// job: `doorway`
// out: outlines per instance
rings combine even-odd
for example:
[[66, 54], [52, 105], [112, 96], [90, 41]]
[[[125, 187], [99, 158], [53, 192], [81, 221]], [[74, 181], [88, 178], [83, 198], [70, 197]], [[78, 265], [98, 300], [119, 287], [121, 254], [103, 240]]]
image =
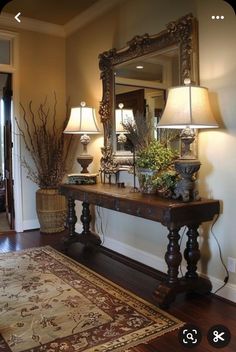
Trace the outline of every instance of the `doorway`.
[[0, 103], [1, 107], [0, 112], [0, 232], [5, 231], [13, 230], [15, 217], [14, 208], [13, 188], [12, 157], [12, 145], [13, 147], [12, 138], [12, 94], [13, 96], [12, 87], [12, 73], [0, 73]]

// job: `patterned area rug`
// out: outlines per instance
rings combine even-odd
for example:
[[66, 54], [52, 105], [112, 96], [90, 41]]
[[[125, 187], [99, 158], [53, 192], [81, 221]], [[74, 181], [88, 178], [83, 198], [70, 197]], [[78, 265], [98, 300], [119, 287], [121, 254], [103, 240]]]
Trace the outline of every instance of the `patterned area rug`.
[[20, 352], [24, 351], [33, 352], [84, 352], [125, 351], [131, 347], [151, 340], [182, 325], [180, 321], [170, 315], [122, 288], [48, 246], [23, 251], [0, 254], [0, 269], [1, 273], [0, 286], [0, 352]]

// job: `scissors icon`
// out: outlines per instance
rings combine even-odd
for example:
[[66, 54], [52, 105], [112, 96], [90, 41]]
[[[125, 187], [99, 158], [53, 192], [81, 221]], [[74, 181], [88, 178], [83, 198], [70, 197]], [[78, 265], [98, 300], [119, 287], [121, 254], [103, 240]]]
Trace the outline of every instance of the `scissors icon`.
[[213, 334], [215, 337], [214, 336], [213, 341], [217, 343], [219, 340], [224, 341], [226, 340], [222, 337], [225, 333], [226, 332], [221, 332], [219, 335], [219, 333], [216, 329], [215, 331], [214, 329]]

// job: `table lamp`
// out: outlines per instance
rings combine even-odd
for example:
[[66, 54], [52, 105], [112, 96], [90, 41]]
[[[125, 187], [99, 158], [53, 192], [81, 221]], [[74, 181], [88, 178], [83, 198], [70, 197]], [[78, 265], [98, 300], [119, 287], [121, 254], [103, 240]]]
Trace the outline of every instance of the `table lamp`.
[[81, 174], [88, 174], [89, 172], [87, 168], [93, 160], [93, 156], [87, 153], [87, 145], [89, 144], [90, 140], [89, 134], [97, 134], [100, 132], [98, 126], [95, 113], [95, 109], [90, 107], [86, 107], [85, 102], [81, 102], [81, 107], [75, 107], [71, 108], [70, 118], [66, 127], [63, 133], [72, 134], [82, 134], [80, 140], [83, 146], [82, 154], [79, 155], [77, 159], [78, 163], [81, 165], [82, 169]]
[[127, 135], [126, 137], [125, 133], [129, 133], [125, 130], [124, 126], [125, 124], [134, 122], [134, 118], [133, 111], [132, 109], [123, 109], [124, 105], [125, 104], [121, 103], [117, 106], [119, 106], [119, 109], [116, 109], [115, 112], [116, 132], [117, 133], [119, 133], [117, 141], [121, 146], [121, 150], [124, 150], [124, 144], [125, 144], [127, 140]]
[[161, 117], [160, 121], [157, 126], [159, 128], [177, 128], [182, 129], [180, 136], [181, 140], [181, 157], [175, 161], [175, 168], [180, 176], [180, 180], [177, 184], [174, 193], [174, 198], [182, 198], [183, 201], [187, 202], [191, 200], [195, 200], [200, 199], [198, 192], [195, 188], [194, 177], [195, 173], [200, 169], [200, 163], [192, 153], [191, 146], [195, 138], [195, 133], [194, 129], [211, 128], [217, 128], [218, 126], [214, 118], [209, 102], [208, 89], [200, 86], [191, 85], [189, 80], [185, 80], [185, 85], [171, 88], [169, 90], [168, 96], [165, 108]]

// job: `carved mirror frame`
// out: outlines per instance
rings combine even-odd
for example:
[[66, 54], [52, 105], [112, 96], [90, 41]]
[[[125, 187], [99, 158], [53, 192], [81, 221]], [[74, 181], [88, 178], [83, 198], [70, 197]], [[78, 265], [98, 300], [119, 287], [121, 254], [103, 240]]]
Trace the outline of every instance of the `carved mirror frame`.
[[102, 148], [101, 171], [110, 174], [115, 172], [119, 162], [114, 157], [112, 149], [113, 147], [112, 141], [113, 137], [115, 86], [115, 77], [114, 72], [115, 66], [128, 61], [150, 54], [154, 52], [158, 52], [171, 47], [178, 47], [179, 51], [180, 73], [180, 84], [183, 84], [185, 78], [190, 78], [191, 82], [199, 84], [198, 65], [198, 50], [197, 21], [191, 13], [181, 18], [166, 25], [166, 29], [155, 35], [145, 34], [141, 36], [136, 36], [131, 40], [127, 42], [127, 46], [119, 50], [114, 48], [99, 55], [99, 66], [101, 73], [102, 85], [103, 93], [99, 111], [104, 130], [104, 147]]

